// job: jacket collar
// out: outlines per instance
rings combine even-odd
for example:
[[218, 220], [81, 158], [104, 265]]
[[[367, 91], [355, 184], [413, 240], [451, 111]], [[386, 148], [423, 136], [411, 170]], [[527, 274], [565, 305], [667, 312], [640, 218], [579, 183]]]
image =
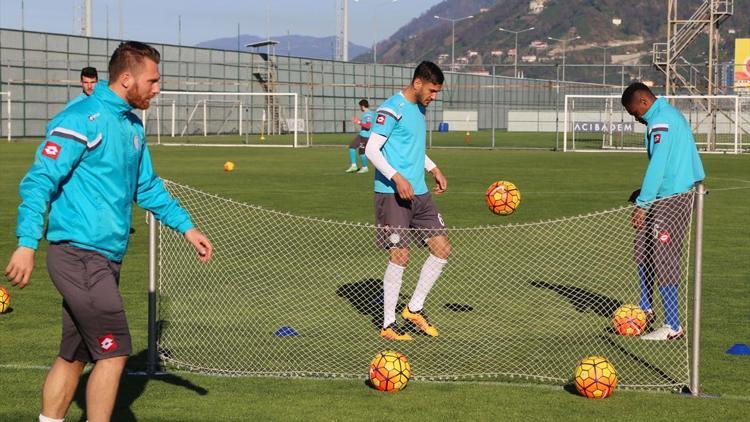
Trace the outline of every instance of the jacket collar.
[[111, 109], [120, 114], [125, 114], [131, 111], [134, 108], [109, 88], [107, 80], [100, 80], [97, 84], [92, 95], [107, 105]]
[[646, 122], [650, 124], [652, 119], [657, 113], [662, 107], [667, 100], [662, 97], [656, 98], [656, 100], [648, 110], [643, 116], [643, 118]]

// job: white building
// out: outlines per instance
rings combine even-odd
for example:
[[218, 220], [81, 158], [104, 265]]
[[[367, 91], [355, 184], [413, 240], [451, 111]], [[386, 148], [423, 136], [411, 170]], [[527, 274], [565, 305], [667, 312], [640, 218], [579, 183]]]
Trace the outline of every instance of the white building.
[[545, 4], [546, 0], [530, 0], [529, 5], [529, 12], [532, 14], [539, 14], [543, 11]]

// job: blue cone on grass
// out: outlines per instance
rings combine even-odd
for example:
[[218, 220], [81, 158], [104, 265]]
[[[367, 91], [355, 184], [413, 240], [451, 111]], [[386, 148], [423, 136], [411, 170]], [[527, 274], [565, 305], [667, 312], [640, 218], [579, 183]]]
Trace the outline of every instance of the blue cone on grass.
[[279, 337], [294, 337], [299, 336], [299, 334], [293, 327], [289, 326], [283, 326], [281, 327], [275, 331], [274, 336]]
[[746, 344], [739, 343], [735, 344], [726, 351], [727, 354], [736, 355], [750, 355], [750, 347]]

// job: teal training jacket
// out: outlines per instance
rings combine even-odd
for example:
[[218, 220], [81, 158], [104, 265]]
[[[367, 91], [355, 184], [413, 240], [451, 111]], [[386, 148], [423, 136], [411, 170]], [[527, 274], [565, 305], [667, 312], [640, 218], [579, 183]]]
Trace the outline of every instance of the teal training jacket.
[[681, 113], [663, 98], [658, 98], [644, 115], [643, 119], [648, 123], [644, 141], [648, 155], [649, 161], [641, 187], [641, 192], [636, 201], [637, 206], [647, 208], [653, 200], [689, 191], [695, 183], [704, 180], [705, 175], [702, 163], [689, 124]]
[[67, 108], [54, 117], [49, 124], [46, 138], [36, 151], [34, 163], [20, 183], [21, 204], [18, 209], [16, 234], [19, 246], [37, 249], [39, 241], [43, 236], [44, 216], [49, 211], [46, 239], [51, 242], [67, 242], [78, 247], [99, 252], [114, 261], [122, 261], [127, 249], [131, 224], [133, 202], [154, 213], [155, 217], [169, 227], [183, 233], [194, 226], [189, 215], [165, 189], [162, 181], [154, 171], [141, 120], [132, 111], [132, 107], [109, 88], [106, 81], [100, 81], [91, 96]]

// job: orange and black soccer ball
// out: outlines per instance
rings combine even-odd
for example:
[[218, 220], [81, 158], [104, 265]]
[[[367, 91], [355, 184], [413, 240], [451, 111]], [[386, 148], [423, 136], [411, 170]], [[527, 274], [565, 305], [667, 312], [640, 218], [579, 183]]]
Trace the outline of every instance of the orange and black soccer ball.
[[4, 286], [0, 286], [0, 313], [4, 313], [8, 311], [10, 308], [11, 301], [11, 297], [8, 291]]
[[521, 200], [521, 195], [519, 190], [513, 183], [505, 181], [498, 181], [490, 185], [485, 194], [485, 200], [489, 208], [494, 214], [501, 215], [508, 215], [514, 212], [520, 204]]
[[615, 312], [612, 321], [614, 330], [619, 334], [625, 336], [637, 336], [642, 333], [646, 326], [646, 313], [639, 307], [632, 304], [627, 304], [620, 306]]
[[389, 392], [396, 392], [405, 388], [412, 375], [411, 366], [407, 358], [404, 354], [393, 351], [384, 351], [377, 354], [370, 364], [369, 371], [369, 379], [372, 386], [377, 390]]
[[578, 365], [575, 369], [574, 377], [575, 387], [580, 394], [588, 398], [597, 399], [602, 399], [610, 396], [613, 392], [617, 384], [617, 375], [613, 364], [604, 357], [598, 356], [588, 356], [580, 361]]

